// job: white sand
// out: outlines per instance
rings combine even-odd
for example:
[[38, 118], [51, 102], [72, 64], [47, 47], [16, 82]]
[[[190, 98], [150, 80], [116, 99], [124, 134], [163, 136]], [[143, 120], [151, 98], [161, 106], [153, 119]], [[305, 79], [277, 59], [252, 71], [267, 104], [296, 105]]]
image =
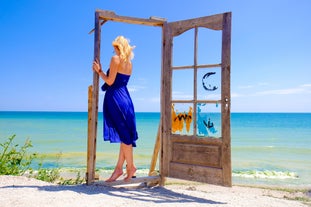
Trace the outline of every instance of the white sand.
[[0, 206], [5, 207], [98, 207], [107, 206], [111, 207], [124, 206], [147, 207], [159, 206], [182, 207], [210, 206], [217, 207], [249, 207], [253, 206], [268, 207], [296, 207], [309, 206], [301, 201], [286, 199], [307, 196], [302, 193], [290, 193], [282, 191], [271, 190], [256, 188], [234, 186], [230, 188], [204, 184], [199, 184], [195, 183], [167, 185], [164, 187], [139, 187], [133, 188], [116, 187], [76, 185], [72, 186], [62, 186], [24, 177], [14, 176], [0, 176]]

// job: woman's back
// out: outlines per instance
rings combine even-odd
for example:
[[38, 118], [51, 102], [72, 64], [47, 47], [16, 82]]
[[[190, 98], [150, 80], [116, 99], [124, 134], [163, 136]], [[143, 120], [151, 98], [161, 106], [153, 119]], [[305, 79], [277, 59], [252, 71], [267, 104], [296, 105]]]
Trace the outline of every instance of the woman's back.
[[132, 65], [131, 61], [129, 61], [125, 62], [120, 60], [118, 67], [118, 73], [129, 75], [131, 75], [132, 71]]

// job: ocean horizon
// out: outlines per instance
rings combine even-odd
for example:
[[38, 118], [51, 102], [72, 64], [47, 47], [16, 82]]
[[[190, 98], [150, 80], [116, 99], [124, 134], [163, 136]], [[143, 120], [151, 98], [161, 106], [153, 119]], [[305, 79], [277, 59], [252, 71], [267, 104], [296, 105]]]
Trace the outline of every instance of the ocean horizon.
[[[268, 113], [232, 112], [231, 117], [231, 150], [233, 184], [266, 185], [311, 186], [310, 176], [311, 172], [311, 113]], [[44, 166], [49, 168], [58, 167], [65, 169], [86, 169], [87, 135], [87, 112], [66, 112], [44, 111], [0, 111], [0, 143], [4, 143], [11, 135], [16, 135], [14, 142], [21, 145], [29, 138], [34, 146], [29, 150], [44, 156]], [[136, 112], [137, 129], [139, 137], [134, 153], [135, 163], [142, 175], [148, 173], [160, 119], [160, 112]], [[98, 119], [97, 146], [97, 153], [96, 168], [100, 171], [109, 174], [113, 169], [118, 156], [119, 144], [111, 144], [102, 140], [102, 112], [99, 112]]]

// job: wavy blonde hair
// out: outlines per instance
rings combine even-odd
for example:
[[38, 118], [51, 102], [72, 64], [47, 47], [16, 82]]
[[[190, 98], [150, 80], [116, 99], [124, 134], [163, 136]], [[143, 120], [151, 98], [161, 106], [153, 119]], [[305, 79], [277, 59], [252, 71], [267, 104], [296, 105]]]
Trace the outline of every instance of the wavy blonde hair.
[[120, 52], [120, 57], [122, 61], [127, 62], [134, 58], [134, 55], [133, 50], [135, 47], [136, 46], [132, 46], [128, 43], [131, 41], [127, 39], [123, 36], [118, 36], [112, 43], [113, 46], [118, 48]]

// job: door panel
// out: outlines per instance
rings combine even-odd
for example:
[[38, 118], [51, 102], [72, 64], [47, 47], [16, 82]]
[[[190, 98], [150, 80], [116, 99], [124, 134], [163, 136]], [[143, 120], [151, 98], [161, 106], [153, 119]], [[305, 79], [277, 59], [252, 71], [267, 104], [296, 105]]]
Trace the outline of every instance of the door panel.
[[170, 176], [168, 177], [178, 178], [193, 181], [202, 182], [219, 185], [223, 185], [223, 181], [222, 170], [219, 168], [214, 168], [195, 165], [189, 164], [184, 164], [172, 162], [170, 164]]
[[[231, 146], [230, 123], [230, 71], [231, 17], [231, 13], [226, 13], [194, 19], [163, 24], [163, 47], [162, 78], [161, 101], [161, 139], [162, 143], [161, 156], [161, 164], [160, 169], [162, 177], [170, 177], [202, 182], [227, 186], [231, 186]], [[197, 57], [199, 44], [198, 40], [199, 28], [221, 31], [220, 36], [221, 44], [217, 44], [221, 46], [217, 51], [221, 51], [221, 63], [215, 63], [202, 60], [203, 64], [198, 65]], [[193, 62], [188, 65], [177, 66], [172, 64], [172, 54], [175, 52], [174, 47], [174, 38], [182, 36], [185, 31], [188, 37], [190, 30], [194, 31], [193, 42]], [[204, 50], [200, 48], [200, 58], [205, 56]], [[186, 51], [185, 54], [192, 54]], [[205, 38], [200, 36], [200, 40]]]
[[[221, 167], [220, 162], [220, 152], [221, 154], [220, 146], [210, 145], [195, 144], [185, 143], [173, 142], [173, 147], [172, 149], [173, 153], [172, 162], [174, 162], [186, 164], [190, 164], [204, 166], [218, 167], [219, 168]], [[204, 159], [201, 158], [204, 157]]]

